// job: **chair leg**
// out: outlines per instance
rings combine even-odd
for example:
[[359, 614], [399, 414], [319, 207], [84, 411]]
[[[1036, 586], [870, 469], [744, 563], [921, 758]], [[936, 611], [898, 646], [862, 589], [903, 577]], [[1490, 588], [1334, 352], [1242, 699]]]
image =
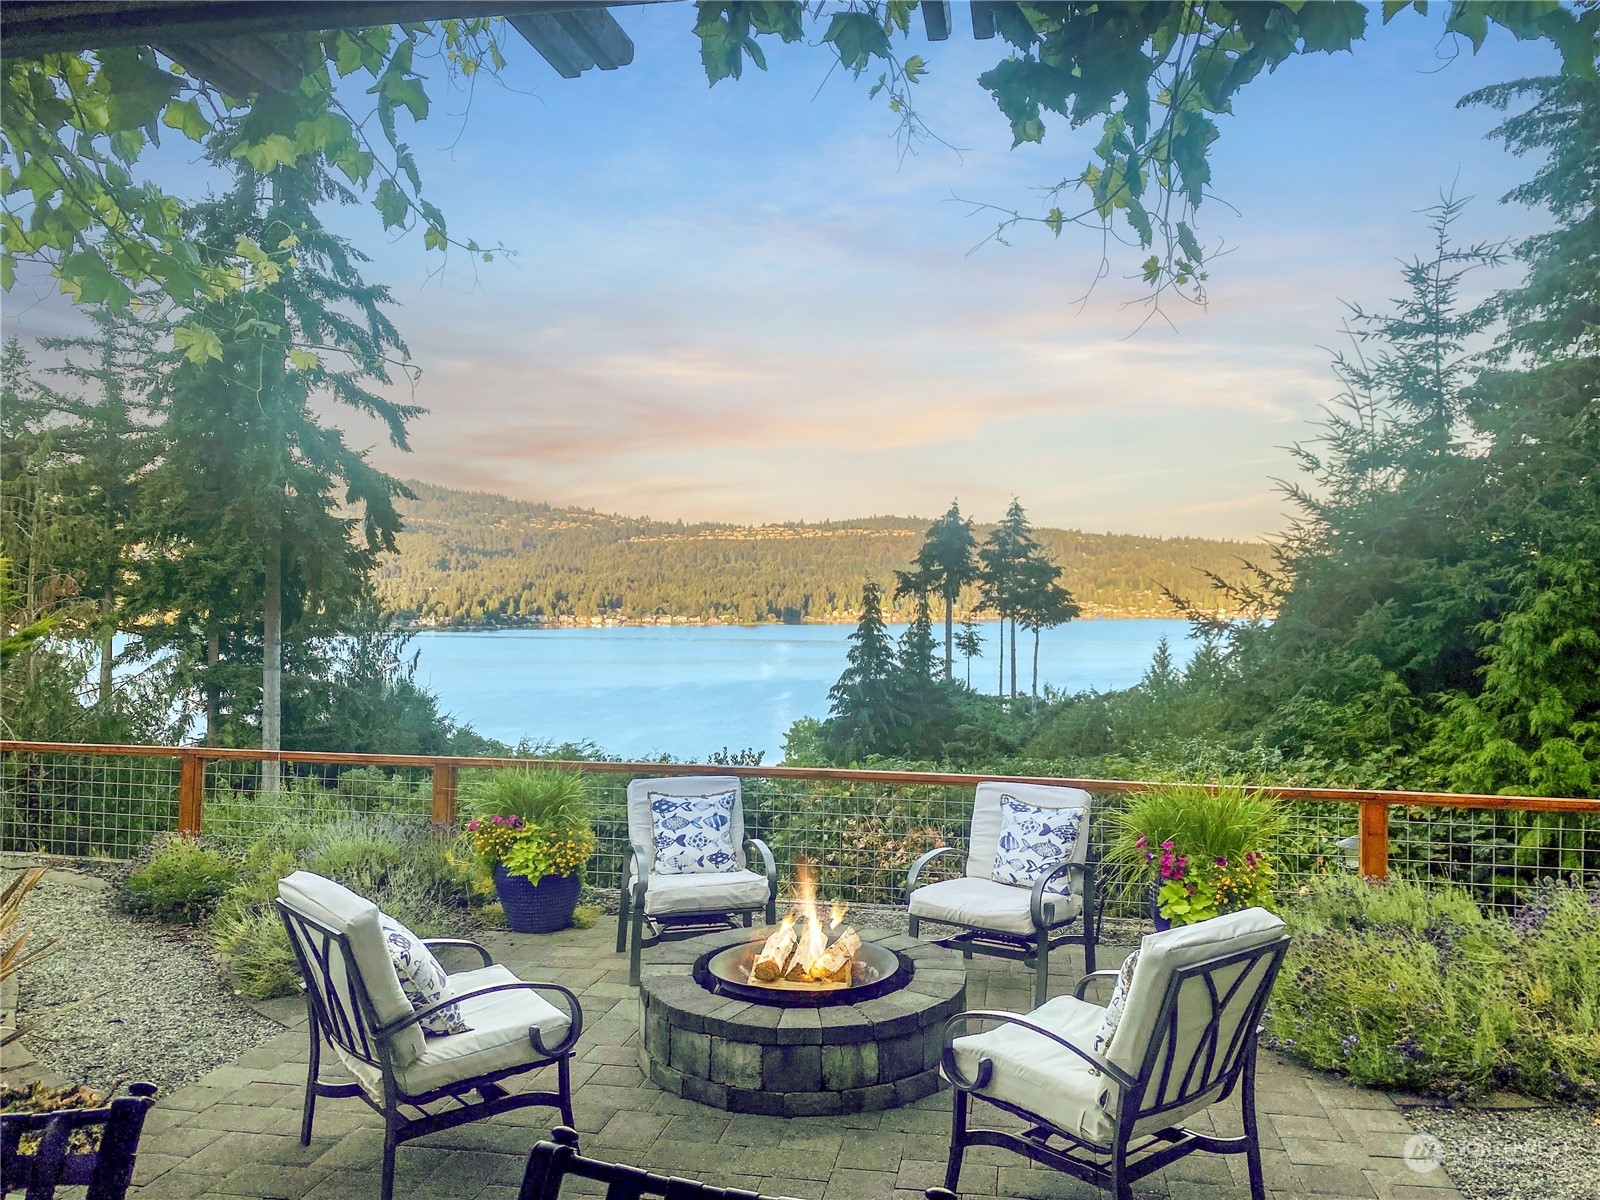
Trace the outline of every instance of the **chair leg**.
[[1127, 1176], [1127, 1147], [1119, 1129], [1117, 1143], [1112, 1153], [1108, 1168], [1111, 1184], [1110, 1188], [1112, 1200], [1134, 1200], [1131, 1182]]
[[765, 924], [769, 925], [773, 925], [777, 923], [775, 897], [769, 894], [765, 908]]
[[619, 909], [616, 939], [616, 953], [620, 954], [626, 951], [627, 945], [627, 936], [630, 913], [630, 889], [625, 885], [619, 889]]
[[572, 1105], [571, 1080], [571, 1055], [565, 1055], [558, 1062], [558, 1091], [560, 1099], [559, 1105], [563, 1126], [575, 1127]]
[[644, 917], [644, 906], [641, 897], [635, 897], [631, 921], [631, 942], [629, 964], [629, 985], [637, 987], [640, 983], [642, 944]]
[[393, 1200], [397, 1146], [399, 1141], [398, 1134], [398, 1114], [391, 1111], [385, 1114], [385, 1140], [383, 1156], [380, 1200]]
[[920, 919], [917, 915], [913, 914], [908, 917], [908, 931], [910, 936], [915, 937], [920, 937]]
[[965, 1150], [970, 1098], [967, 1092], [957, 1089], [954, 1094], [952, 1108], [952, 1128], [950, 1148], [945, 1179], [945, 1188], [953, 1192], [957, 1191]]
[[744, 928], [748, 929], [752, 927], [752, 916], [751, 912], [747, 910], [742, 915], [742, 923]]
[[308, 1029], [310, 1038], [309, 1059], [304, 1101], [301, 1134], [302, 1145], [309, 1146], [311, 1141], [317, 1095], [316, 1086], [320, 1072], [320, 1032], [318, 1023], [313, 1011], [308, 1018]]
[[1034, 1007], [1038, 1008], [1044, 1004], [1048, 998], [1050, 937], [1046, 931], [1039, 931], [1036, 937], [1036, 946], [1034, 956], [1035, 983], [1034, 996]]
[[1241, 1101], [1243, 1133], [1246, 1144], [1245, 1153], [1250, 1188], [1251, 1200], [1266, 1200], [1263, 1166], [1258, 1130], [1255, 1097], [1255, 1056], [1253, 1045], [1248, 1052], [1243, 1071]]
[[1085, 975], [1092, 974], [1096, 971], [1095, 936], [1091, 925], [1086, 920], [1083, 931], [1083, 940], [1085, 971]]

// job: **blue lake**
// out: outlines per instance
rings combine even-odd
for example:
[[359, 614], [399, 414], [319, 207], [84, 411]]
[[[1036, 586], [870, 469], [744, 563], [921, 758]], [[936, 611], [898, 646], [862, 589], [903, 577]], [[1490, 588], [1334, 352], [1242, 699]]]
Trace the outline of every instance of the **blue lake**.
[[[592, 741], [607, 752], [632, 758], [666, 754], [696, 760], [723, 748], [764, 750], [768, 765], [780, 760], [784, 735], [796, 718], [828, 715], [827, 693], [844, 668], [852, 626], [843, 625], [650, 627], [418, 633], [412, 645], [420, 654], [418, 680], [437, 694], [443, 711], [500, 741]], [[1139, 681], [1162, 637], [1168, 638], [1176, 663], [1185, 664], [1195, 649], [1185, 621], [1172, 619], [1079, 620], [1042, 634], [1039, 658], [1039, 682], [1067, 692], [1121, 689]], [[986, 656], [972, 660], [972, 686], [993, 693], [999, 680], [994, 654], [995, 622], [982, 624]], [[1018, 683], [1025, 690], [1030, 682], [1032, 640], [1026, 634], [1018, 645]], [[964, 678], [966, 666], [957, 656], [956, 675]]]

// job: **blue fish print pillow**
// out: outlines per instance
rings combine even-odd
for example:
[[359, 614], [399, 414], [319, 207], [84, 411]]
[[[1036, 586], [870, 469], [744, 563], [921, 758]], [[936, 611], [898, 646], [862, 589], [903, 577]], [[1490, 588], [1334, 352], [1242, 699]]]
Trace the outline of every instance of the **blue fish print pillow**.
[[736, 793], [731, 791], [699, 796], [681, 796], [655, 792], [648, 792], [655, 846], [654, 872], [660, 874], [719, 873], [738, 871], [739, 865], [733, 839], [733, 815]]
[[[991, 875], [996, 882], [1017, 886], [1031, 887], [1050, 870], [1072, 856], [1085, 810], [1078, 808], [1047, 808], [1026, 804], [1010, 795], [1001, 795], [1001, 828]], [[1062, 894], [1069, 893], [1067, 876], [1052, 881], [1048, 890]]]

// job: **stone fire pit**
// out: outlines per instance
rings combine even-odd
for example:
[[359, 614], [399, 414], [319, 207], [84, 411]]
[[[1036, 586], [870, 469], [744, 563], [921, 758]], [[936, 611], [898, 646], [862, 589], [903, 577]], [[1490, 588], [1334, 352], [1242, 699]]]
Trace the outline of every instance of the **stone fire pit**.
[[716, 995], [694, 979], [695, 963], [726, 948], [766, 937], [770, 930], [733, 929], [647, 948], [641, 975], [641, 1067], [657, 1085], [677, 1095], [726, 1111], [789, 1116], [830, 1115], [882, 1109], [910, 1103], [936, 1091], [944, 1022], [965, 1007], [965, 970], [961, 953], [920, 942], [904, 933], [860, 929], [861, 941], [894, 953], [906, 969], [904, 986], [876, 998], [825, 1007], [786, 1007], [780, 991], [769, 1001], [758, 1002]]

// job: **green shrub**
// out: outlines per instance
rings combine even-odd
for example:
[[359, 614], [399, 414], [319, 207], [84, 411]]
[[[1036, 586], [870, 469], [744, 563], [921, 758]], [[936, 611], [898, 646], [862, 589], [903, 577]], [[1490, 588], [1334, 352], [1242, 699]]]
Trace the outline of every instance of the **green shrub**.
[[590, 827], [593, 821], [594, 803], [588, 778], [580, 770], [553, 768], [501, 768], [469, 775], [461, 790], [461, 804], [464, 815], [474, 818], [484, 818], [496, 815], [520, 818], [524, 825], [556, 831]]
[[298, 991], [300, 973], [288, 940], [287, 931], [277, 911], [269, 907], [255, 907], [240, 911], [219, 913], [212, 925], [212, 942], [226, 964], [239, 991], [251, 999], [262, 1000], [292, 995]]
[[422, 937], [462, 933], [471, 929], [476, 869], [470, 854], [422, 823], [384, 816], [344, 815], [308, 826], [287, 822], [268, 828], [244, 850], [237, 882], [221, 900], [211, 931], [213, 944], [243, 993], [259, 1000], [296, 992], [299, 974], [274, 904], [279, 879], [298, 869], [313, 871], [352, 889]]
[[1547, 888], [1512, 921], [1483, 913], [1464, 890], [1400, 882], [1376, 885], [1346, 877], [1321, 881], [1286, 914], [1294, 940], [1274, 994], [1268, 1023], [1270, 1043], [1317, 1067], [1337, 1072], [1363, 1085], [1461, 1097], [1505, 1087], [1540, 1097], [1590, 1100], [1600, 1095], [1600, 900], [1574, 888]]
[[191, 838], [173, 837], [160, 841], [146, 863], [132, 872], [123, 883], [117, 895], [118, 906], [124, 911], [136, 915], [147, 915], [167, 924], [198, 924], [236, 882], [239, 870], [237, 862], [226, 854], [207, 848]]

